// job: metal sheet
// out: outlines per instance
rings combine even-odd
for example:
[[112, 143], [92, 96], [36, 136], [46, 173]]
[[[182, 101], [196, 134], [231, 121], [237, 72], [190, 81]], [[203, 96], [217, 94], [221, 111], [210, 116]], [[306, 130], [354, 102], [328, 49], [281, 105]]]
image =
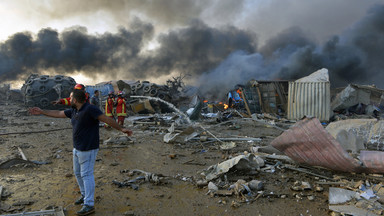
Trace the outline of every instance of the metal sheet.
[[330, 117], [330, 82], [289, 82], [288, 99], [288, 110], [287, 114], [289, 119], [297, 120], [302, 118], [305, 116], [310, 116], [315, 117], [322, 121], [328, 121]]
[[318, 119], [314, 118], [305, 118], [304, 120], [300, 121], [271, 142], [272, 146], [281, 151], [294, 160], [300, 163], [304, 163], [314, 166], [320, 166], [334, 170], [347, 172], [366, 173], [384, 173], [384, 152], [374, 151], [361, 151], [360, 156], [360, 161], [350, 156], [333, 137], [323, 127]]
[[376, 151], [361, 151], [359, 156], [360, 160], [353, 158], [344, 150], [339, 142], [330, 134], [325, 130], [318, 119], [314, 118], [306, 118], [298, 122], [270, 143], [272, 146], [281, 151], [297, 162], [308, 164], [314, 166], [320, 166], [334, 170], [347, 172], [366, 173], [373, 173], [384, 174], [384, 152]]
[[358, 162], [347, 153], [342, 147], [323, 127], [318, 119], [314, 118], [310, 119], [306, 117], [304, 120], [300, 121], [271, 142], [272, 146], [281, 151], [294, 160], [300, 163], [308, 164], [314, 166], [320, 166], [335, 170], [351, 172], [356, 172], [360, 166]]

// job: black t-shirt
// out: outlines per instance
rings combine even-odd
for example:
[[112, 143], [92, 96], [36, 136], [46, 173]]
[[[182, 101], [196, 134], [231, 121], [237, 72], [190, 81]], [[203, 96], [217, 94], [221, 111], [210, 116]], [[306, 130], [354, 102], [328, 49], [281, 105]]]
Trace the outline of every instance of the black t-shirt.
[[80, 151], [86, 151], [100, 148], [99, 147], [99, 122], [97, 118], [103, 114], [101, 110], [95, 106], [88, 103], [86, 103], [78, 110], [74, 108], [68, 109], [64, 111], [65, 115], [69, 118], [71, 118], [71, 122], [73, 127], [73, 144], [74, 148]]

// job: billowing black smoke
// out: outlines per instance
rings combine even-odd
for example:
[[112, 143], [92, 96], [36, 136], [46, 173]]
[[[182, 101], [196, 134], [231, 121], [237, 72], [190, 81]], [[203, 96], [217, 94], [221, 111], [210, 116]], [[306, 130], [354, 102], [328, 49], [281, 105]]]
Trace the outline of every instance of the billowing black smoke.
[[289, 49], [294, 44], [295, 48], [290, 54], [288, 64], [284, 65], [276, 75], [281, 78], [286, 79], [294, 79], [304, 76], [321, 68], [327, 68], [330, 72], [331, 85], [336, 86], [342, 86], [350, 83], [375, 84], [384, 89], [384, 82], [380, 81], [384, 78], [384, 73], [381, 72], [384, 66], [383, 58], [384, 54], [382, 51], [384, 48], [384, 5], [377, 5], [369, 10], [366, 16], [360, 21], [348, 29], [342, 34], [338, 36], [334, 36], [323, 45], [316, 45], [309, 43], [289, 43], [274, 49], [275, 51]]
[[200, 21], [195, 20], [189, 27], [171, 31], [171, 32], [159, 36], [158, 41], [161, 46], [149, 56], [141, 57], [139, 62], [134, 63], [135, 65], [131, 71], [136, 77], [141, 76], [154, 76], [168, 75], [172, 72], [175, 72], [192, 75], [194, 78], [198, 78], [202, 73], [209, 71], [215, 68], [231, 53], [236, 50], [243, 50], [251, 53], [256, 51], [255, 36], [249, 32], [243, 31], [233, 27], [228, 27], [221, 29], [217, 29], [209, 27]]
[[[322, 68], [328, 68], [332, 87], [338, 87], [347, 85], [348, 83], [367, 84], [374, 84], [380, 88], [384, 88], [384, 60], [384, 5], [377, 5], [371, 8], [363, 19], [356, 23], [340, 35], [334, 36], [322, 45], [318, 44], [310, 38], [305, 35], [298, 27], [289, 28], [270, 40], [255, 53], [240, 51], [233, 52], [215, 69], [206, 73], [200, 77], [201, 89], [208, 95], [218, 94], [223, 95], [232, 87], [237, 84], [242, 84], [251, 79], [262, 80], [269, 80], [273, 79], [286, 80], [292, 80], [300, 78], [318, 70]], [[211, 82], [214, 80], [218, 82]]]
[[248, 52], [255, 52], [254, 34], [231, 27], [220, 29], [211, 28], [196, 19], [190, 26], [171, 31], [158, 37], [159, 48], [153, 51], [143, 51], [143, 47], [153, 38], [153, 25], [136, 20], [135, 25], [129, 29], [120, 28], [117, 34], [106, 33], [99, 35], [89, 35], [85, 27], [74, 27], [61, 33], [51, 29], [42, 29], [34, 40], [30, 33], [17, 33], [1, 44], [0, 53], [0, 63], [4, 66], [0, 67], [0, 76], [2, 80], [14, 80], [22, 77], [31, 72], [36, 73], [51, 71], [52, 73], [71, 74], [77, 71], [89, 77], [94, 77], [100, 74], [111, 79], [142, 79], [167, 75], [173, 72], [199, 76], [203, 72], [212, 70], [234, 50], [244, 50]]
[[131, 62], [135, 62], [142, 46], [153, 37], [153, 26], [147, 23], [137, 20], [132, 24], [130, 29], [120, 28], [116, 34], [106, 33], [99, 35], [91, 35], [87, 33], [87, 29], [83, 27], [73, 27], [64, 31], [60, 34], [56, 31], [52, 29], [42, 29], [37, 35], [35, 40], [29, 32], [15, 34], [0, 45], [0, 77], [2, 81], [10, 81], [25, 77], [28, 73], [46, 73], [50, 71], [53, 73], [71, 74], [77, 71], [83, 73], [87, 76], [94, 77], [100, 74], [108, 73], [109, 77], [115, 77], [121, 71], [124, 66]]
[[[147, 79], [159, 77], [173, 73], [190, 74], [192, 84], [200, 86], [201, 90], [207, 95], [223, 95], [236, 84], [243, 83], [251, 79], [261, 80], [276, 79], [293, 80], [309, 74], [321, 68], [327, 68], [330, 73], [332, 87], [343, 86], [349, 83], [370, 84], [375, 84], [379, 87], [384, 88], [382, 68], [384, 68], [383, 58], [384, 54], [384, 5], [376, 5], [367, 12], [365, 17], [339, 35], [334, 36], [324, 43], [320, 44], [311, 38], [298, 27], [290, 27], [276, 36], [268, 40], [263, 47], [257, 48], [256, 33], [231, 26], [219, 28], [210, 27], [200, 20], [193, 20], [188, 26], [172, 29], [168, 32], [155, 36], [154, 26], [149, 23], [136, 19], [127, 28], [121, 27], [117, 33], [106, 33], [98, 35], [88, 34], [85, 27], [74, 27], [61, 32], [51, 29], [42, 29], [35, 37], [30, 33], [17, 33], [4, 42], [0, 44], [0, 77], [2, 81], [9, 81], [22, 78], [31, 73], [57, 73], [70, 75], [78, 71], [90, 77], [101, 75], [111, 79]], [[159, 43], [158, 48], [148, 51], [146, 47], [155, 40]]]

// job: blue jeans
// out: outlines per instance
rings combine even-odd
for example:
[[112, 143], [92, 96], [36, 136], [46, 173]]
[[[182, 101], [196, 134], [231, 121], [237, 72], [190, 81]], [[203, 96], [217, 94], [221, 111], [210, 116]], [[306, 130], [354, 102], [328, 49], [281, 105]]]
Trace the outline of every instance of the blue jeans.
[[84, 196], [84, 205], [94, 206], [95, 181], [94, 178], [94, 166], [97, 154], [99, 149], [97, 149], [86, 151], [80, 151], [73, 148], [73, 168], [82, 196]]

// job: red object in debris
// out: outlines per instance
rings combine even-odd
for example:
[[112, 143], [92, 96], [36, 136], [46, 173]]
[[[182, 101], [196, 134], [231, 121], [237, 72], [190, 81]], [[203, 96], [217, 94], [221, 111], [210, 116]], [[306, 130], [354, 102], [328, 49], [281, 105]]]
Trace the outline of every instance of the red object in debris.
[[362, 151], [360, 155], [361, 162], [351, 156], [345, 151], [337, 140], [325, 130], [318, 119], [314, 118], [305, 118], [294, 125], [270, 143], [272, 146], [283, 152], [297, 162], [308, 164], [314, 166], [320, 166], [334, 170], [347, 172], [366, 173], [384, 173], [384, 152], [372, 151]]

